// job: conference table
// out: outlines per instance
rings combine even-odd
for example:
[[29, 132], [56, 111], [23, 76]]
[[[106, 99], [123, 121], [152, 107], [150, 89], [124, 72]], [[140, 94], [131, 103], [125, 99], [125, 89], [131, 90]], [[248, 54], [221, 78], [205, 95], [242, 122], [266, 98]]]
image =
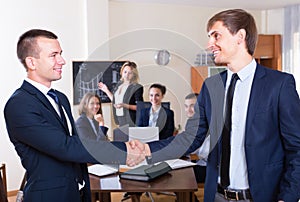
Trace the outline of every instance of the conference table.
[[[149, 182], [145, 182], [133, 180], [120, 179], [118, 174], [114, 174], [102, 177], [90, 174], [90, 181], [92, 196], [92, 202], [96, 202], [97, 199], [103, 202], [111, 202], [111, 197], [110, 192], [153, 192], [157, 193], [162, 192], [173, 192], [177, 195], [176, 202], [187, 202], [194, 201], [194, 192], [198, 190], [198, 186], [194, 176], [194, 172], [192, 167], [187, 167], [173, 170]], [[140, 196], [131, 197], [133, 202], [140, 202]]]

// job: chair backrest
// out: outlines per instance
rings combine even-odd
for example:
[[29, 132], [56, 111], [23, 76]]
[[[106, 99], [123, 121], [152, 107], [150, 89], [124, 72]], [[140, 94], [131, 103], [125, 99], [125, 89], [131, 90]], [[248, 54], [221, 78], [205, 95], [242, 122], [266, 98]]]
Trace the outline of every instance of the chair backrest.
[[[142, 109], [151, 107], [151, 102], [149, 102], [137, 101], [136, 106], [137, 106], [136, 111], [136, 123], [137, 125], [140, 117], [140, 113]], [[162, 102], [162, 106], [168, 109], [170, 109], [170, 102]]]
[[3, 162], [0, 166], [0, 174], [1, 172], [0, 179], [0, 201], [6, 202], [8, 201], [7, 198], [7, 186], [6, 171], [6, 167], [4, 163]]
[[124, 142], [128, 141], [128, 137], [129, 131], [128, 126], [122, 126], [118, 128], [115, 128], [113, 131], [113, 140], [115, 141], [119, 141]]

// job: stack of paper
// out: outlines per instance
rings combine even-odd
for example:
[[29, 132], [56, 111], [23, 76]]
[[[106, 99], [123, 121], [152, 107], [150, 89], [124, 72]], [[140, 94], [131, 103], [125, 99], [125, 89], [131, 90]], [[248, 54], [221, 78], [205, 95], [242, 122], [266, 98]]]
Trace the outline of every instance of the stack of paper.
[[194, 166], [198, 164], [192, 162], [180, 159], [173, 159], [171, 160], [166, 160], [165, 162], [173, 169], [177, 169], [187, 167]]
[[99, 176], [103, 176], [116, 173], [118, 172], [118, 168], [117, 166], [115, 167], [108, 165], [95, 164], [88, 167], [88, 171], [91, 175], [92, 174]]
[[[194, 166], [198, 164], [192, 162], [180, 159], [173, 159], [171, 160], [162, 161], [165, 162], [174, 170], [175, 169], [177, 169], [187, 167]], [[148, 165], [146, 161], [144, 161], [139, 164], [135, 166], [131, 167], [130, 167], [126, 165], [120, 165], [119, 172], [125, 172], [129, 170], [134, 169], [141, 166], [142, 165]], [[154, 164], [156, 165], [162, 162], [157, 162], [159, 163]]]

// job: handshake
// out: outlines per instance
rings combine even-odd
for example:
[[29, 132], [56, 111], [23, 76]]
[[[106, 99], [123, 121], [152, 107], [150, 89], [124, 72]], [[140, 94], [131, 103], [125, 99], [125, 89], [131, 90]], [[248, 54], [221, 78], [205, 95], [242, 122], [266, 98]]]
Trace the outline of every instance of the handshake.
[[132, 140], [130, 141], [125, 143], [126, 145], [127, 151], [127, 155], [126, 164], [129, 166], [133, 166], [137, 165], [141, 162], [145, 160], [146, 156], [151, 156], [151, 151], [149, 145], [143, 143], [138, 140]]

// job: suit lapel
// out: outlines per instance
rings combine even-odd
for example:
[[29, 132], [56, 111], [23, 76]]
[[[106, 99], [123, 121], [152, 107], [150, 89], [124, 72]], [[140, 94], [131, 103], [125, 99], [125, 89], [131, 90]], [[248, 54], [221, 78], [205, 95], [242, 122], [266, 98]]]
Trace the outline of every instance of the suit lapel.
[[[59, 98], [61, 102], [62, 106], [64, 109], [70, 122], [72, 131], [72, 135], [77, 135], [77, 132], [73, 129], [77, 128], [75, 126], [75, 124], [71, 111], [70, 107], [69, 102], [65, 97], [66, 96], [61, 96], [63, 95], [60, 91], [56, 91]], [[69, 131], [68, 132], [69, 134]]]
[[21, 87], [23, 89], [29, 93], [31, 95], [35, 97], [48, 109], [54, 114], [56, 115], [56, 117], [60, 119], [60, 118], [56, 111], [51, 104], [44, 94], [41, 92], [35, 87], [26, 81], [24, 81]]
[[[62, 121], [60, 117], [47, 98], [42, 92], [32, 85], [26, 81], [24, 81], [21, 87], [23, 89], [29, 93], [31, 95], [37, 98], [48, 110], [52, 112], [54, 116], [58, 119], [64, 128], [67, 129], [63, 122]], [[64, 102], [62, 101], [62, 104], [68, 115], [68, 117], [70, 117], [66, 109]], [[61, 98], [62, 97], [58, 95], [60, 100], [62, 100]], [[73, 124], [72, 127], [73, 129]], [[70, 118], [69, 119], [70, 121]], [[71, 122], [72, 124], [72, 121]], [[68, 132], [69, 134], [69, 131]]]
[[162, 106], [159, 112], [158, 117], [156, 124], [157, 128], [158, 126], [161, 131], [164, 127], [167, 119], [167, 115], [165, 110]]
[[96, 137], [98, 135], [99, 129], [99, 123], [94, 119], [93, 118], [93, 122], [96, 132]]
[[[218, 93], [216, 93], [222, 96], [218, 98], [215, 95], [215, 99], [213, 99], [216, 103], [211, 105], [215, 107], [220, 106], [222, 107], [215, 110], [221, 114], [217, 115], [219, 113], [214, 113], [218, 116], [214, 119], [219, 121], [216, 121], [217, 125], [217, 127], [216, 128], [220, 130], [215, 134], [218, 134], [218, 136], [216, 140], [213, 140], [218, 142], [218, 144], [217, 160], [220, 164], [221, 156], [222, 145], [221, 142], [221, 137], [224, 124], [224, 117], [223, 113], [225, 102], [225, 90], [226, 82], [228, 74], [228, 71], [226, 71], [226, 73], [220, 75], [221, 77], [221, 81], [219, 80], [217, 80], [217, 85], [218, 87], [216, 88]], [[219, 104], [215, 104], [218, 103], [219, 101]]]
[[256, 72], [255, 73], [252, 86], [251, 89], [250, 97], [248, 107], [248, 111], [246, 121], [246, 128], [245, 132], [246, 138], [250, 127], [259, 104], [259, 102], [261, 99], [262, 94], [264, 90], [266, 74], [265, 70], [263, 69], [261, 65], [257, 64]]

